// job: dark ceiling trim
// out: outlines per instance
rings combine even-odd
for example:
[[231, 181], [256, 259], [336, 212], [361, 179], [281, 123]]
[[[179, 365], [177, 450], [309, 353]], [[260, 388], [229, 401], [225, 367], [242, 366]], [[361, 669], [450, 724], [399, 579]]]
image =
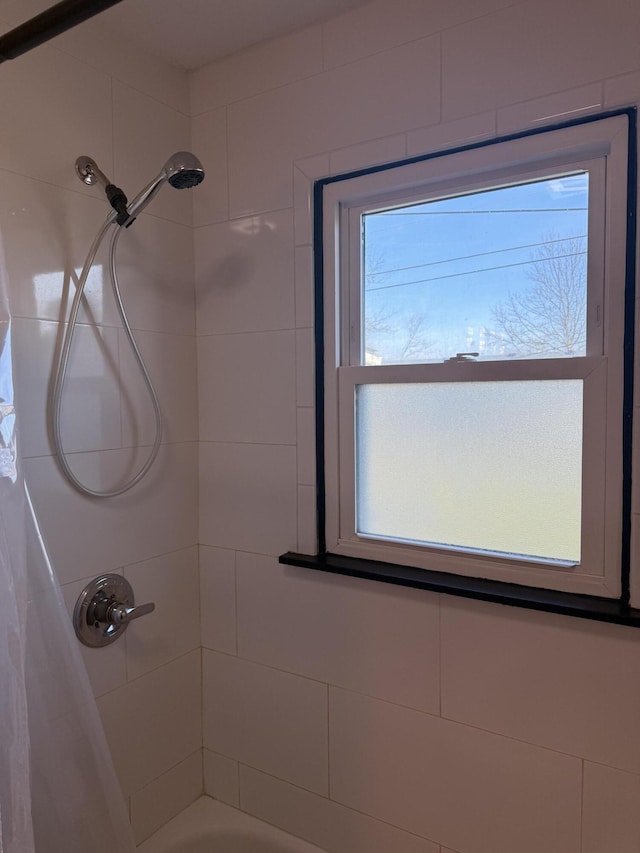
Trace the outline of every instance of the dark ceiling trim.
[[15, 58], [120, 2], [122, 0], [63, 0], [0, 37], [0, 62]]

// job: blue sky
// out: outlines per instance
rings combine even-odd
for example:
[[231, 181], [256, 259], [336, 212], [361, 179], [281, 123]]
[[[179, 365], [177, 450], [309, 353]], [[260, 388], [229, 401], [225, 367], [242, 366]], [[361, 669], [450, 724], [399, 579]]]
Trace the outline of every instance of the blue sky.
[[388, 317], [395, 331], [368, 341], [378, 349], [391, 353], [402, 334], [408, 317], [416, 312], [425, 314], [425, 335], [434, 343], [430, 351], [436, 359], [468, 349], [467, 329], [492, 328], [491, 309], [512, 293], [522, 292], [533, 285], [527, 275], [538, 244], [551, 237], [556, 241], [557, 255], [567, 251], [564, 239], [580, 237], [586, 251], [588, 180], [586, 172], [370, 214], [365, 217], [365, 266], [370, 272], [365, 281], [365, 311]]

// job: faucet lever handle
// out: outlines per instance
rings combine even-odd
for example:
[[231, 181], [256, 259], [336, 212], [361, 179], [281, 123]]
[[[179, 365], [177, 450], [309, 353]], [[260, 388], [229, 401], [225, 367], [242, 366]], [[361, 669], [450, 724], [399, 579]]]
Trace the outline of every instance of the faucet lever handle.
[[128, 606], [124, 603], [116, 602], [109, 609], [108, 617], [111, 624], [118, 625], [126, 624], [136, 619], [155, 611], [155, 603], [151, 602], [140, 605], [132, 606]]

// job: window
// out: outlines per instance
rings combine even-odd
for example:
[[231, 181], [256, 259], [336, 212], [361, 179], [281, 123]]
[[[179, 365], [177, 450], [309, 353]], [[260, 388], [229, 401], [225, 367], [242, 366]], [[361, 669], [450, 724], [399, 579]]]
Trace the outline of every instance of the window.
[[390, 580], [405, 567], [459, 578], [471, 578], [624, 601], [628, 593], [628, 433], [630, 330], [624, 307], [630, 304], [628, 224], [632, 216], [628, 170], [630, 114], [622, 112], [318, 182], [316, 193], [322, 236], [323, 339], [323, 468], [320, 479], [326, 550], [358, 573], [356, 561], [377, 561]]

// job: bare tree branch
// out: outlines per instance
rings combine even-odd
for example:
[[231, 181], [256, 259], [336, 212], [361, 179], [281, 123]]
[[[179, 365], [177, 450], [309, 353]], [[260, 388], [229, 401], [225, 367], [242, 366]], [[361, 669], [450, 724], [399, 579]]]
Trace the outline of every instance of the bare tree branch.
[[549, 242], [538, 248], [532, 257], [533, 262], [527, 275], [534, 284], [523, 293], [511, 293], [505, 302], [492, 309], [493, 322], [496, 328], [496, 336], [516, 353], [523, 355], [547, 354], [576, 355], [584, 352], [586, 340], [586, 246], [583, 239], [575, 238], [558, 241], [557, 236], [550, 234], [545, 237]]

